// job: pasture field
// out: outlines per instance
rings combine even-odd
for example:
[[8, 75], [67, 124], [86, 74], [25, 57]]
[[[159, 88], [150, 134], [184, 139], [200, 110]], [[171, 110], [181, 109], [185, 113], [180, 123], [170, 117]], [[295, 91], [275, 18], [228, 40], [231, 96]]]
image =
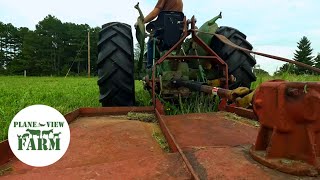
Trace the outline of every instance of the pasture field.
[[[99, 92], [97, 82], [97, 78], [73, 77], [64, 78], [62, 77], [36, 77], [0, 76], [0, 142], [6, 139], [9, 125], [14, 115], [27, 106], [37, 104], [42, 104], [52, 106], [64, 114], [81, 107], [100, 107], [99, 99]], [[206, 99], [203, 95], [199, 96], [196, 95], [193, 99], [180, 100], [177, 106], [166, 102], [166, 110], [171, 114], [214, 111], [215, 107], [214, 103], [217, 99]], [[320, 76], [298, 75], [285, 74], [279, 77], [265, 76], [259, 76], [256, 82], [251, 85], [253, 89], [263, 82], [272, 79], [285, 79], [291, 81], [320, 81]], [[137, 106], [146, 106], [151, 104], [149, 92], [144, 90], [141, 81], [136, 81], [135, 85]]]
[[[0, 76], [0, 142], [7, 138], [7, 133], [9, 125], [14, 116], [22, 109], [30, 105], [38, 104], [42, 104], [54, 107], [63, 114], [67, 113], [81, 107], [100, 107], [99, 98], [99, 92], [97, 82], [97, 78], [71, 77], [66, 78], [60, 77], [17, 77], [19, 76], [11, 77]], [[136, 83], [136, 98], [139, 103], [137, 104], [142, 106], [144, 101], [149, 102], [150, 97], [148, 93], [143, 91], [142, 84], [137, 81]]]

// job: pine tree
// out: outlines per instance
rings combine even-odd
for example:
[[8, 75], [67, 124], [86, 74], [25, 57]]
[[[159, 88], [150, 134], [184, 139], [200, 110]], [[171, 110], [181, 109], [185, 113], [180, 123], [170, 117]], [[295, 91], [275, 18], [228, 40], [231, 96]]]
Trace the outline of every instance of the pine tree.
[[319, 52], [317, 56], [314, 60], [315, 64], [315, 67], [320, 68], [320, 53]]
[[[304, 36], [298, 43], [298, 51], [297, 49], [294, 55], [294, 60], [297, 61], [304, 63], [308, 65], [313, 66], [314, 65], [312, 54], [313, 49], [311, 47], [311, 42]], [[312, 72], [306, 69], [301, 67], [297, 67], [296, 69], [296, 73], [299, 74], [303, 74], [310, 73]]]

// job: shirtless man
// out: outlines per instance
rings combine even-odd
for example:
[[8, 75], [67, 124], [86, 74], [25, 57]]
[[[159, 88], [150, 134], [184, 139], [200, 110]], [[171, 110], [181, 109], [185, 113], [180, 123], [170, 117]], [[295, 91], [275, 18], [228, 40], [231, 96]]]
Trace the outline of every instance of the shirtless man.
[[[182, 0], [158, 0], [158, 2], [153, 10], [144, 18], [144, 22], [145, 24], [150, 22], [156, 18], [162, 10], [163, 11], [170, 11], [183, 12], [183, 4]], [[153, 50], [153, 42], [150, 38], [147, 44], [147, 58], [148, 62], [147, 64], [147, 68], [151, 68], [153, 59], [153, 54], [152, 56]]]
[[158, 0], [158, 2], [153, 10], [145, 17], [144, 22], [145, 24], [150, 22], [156, 18], [162, 10], [163, 11], [172, 11], [183, 12], [183, 4], [182, 0]]

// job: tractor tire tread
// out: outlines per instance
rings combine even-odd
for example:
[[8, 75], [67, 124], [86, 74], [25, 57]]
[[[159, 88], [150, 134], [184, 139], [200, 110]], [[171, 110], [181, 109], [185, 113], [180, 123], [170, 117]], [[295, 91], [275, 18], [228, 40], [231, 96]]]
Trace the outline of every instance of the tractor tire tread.
[[99, 34], [98, 49], [98, 59], [97, 63], [98, 73], [98, 79], [97, 83], [99, 86], [100, 97], [99, 100], [104, 107], [125, 106], [133, 106], [135, 103], [134, 76], [134, 63], [133, 42], [132, 31], [130, 26], [126, 24], [117, 22], [111, 22], [113, 23], [108, 23], [102, 26], [102, 29]]

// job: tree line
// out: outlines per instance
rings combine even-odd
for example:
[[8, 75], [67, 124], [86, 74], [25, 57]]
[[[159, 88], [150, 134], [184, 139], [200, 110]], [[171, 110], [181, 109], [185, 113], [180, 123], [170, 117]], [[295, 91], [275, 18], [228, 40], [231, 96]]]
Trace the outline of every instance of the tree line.
[[38, 76], [65, 76], [70, 67], [70, 74], [84, 74], [88, 71], [87, 63], [88, 55], [87, 38], [88, 32], [90, 32], [91, 64], [91, 73], [96, 74], [97, 49], [98, 36], [101, 29], [100, 27], [91, 28], [88, 24], [78, 24], [67, 22], [64, 23], [54, 16], [48, 15], [36, 25], [35, 30], [31, 30], [25, 27], [18, 28], [9, 23], [7, 24], [0, 22], [0, 75], [22, 75], [26, 69], [27, 75]]
[[[91, 27], [86, 24], [78, 24], [67, 22], [64, 23], [54, 16], [48, 14], [44, 19], [37, 23], [35, 30], [31, 30], [25, 27], [18, 28], [9, 23], [7, 24], [0, 22], [0, 75], [22, 75], [26, 71], [28, 75], [35, 76], [64, 76], [70, 68], [70, 74], [79, 75], [83, 75], [87, 73], [87, 48], [87, 35], [89, 31], [91, 39], [90, 45], [91, 51], [90, 56], [91, 62], [91, 71], [94, 76], [96, 73], [96, 63], [98, 55], [97, 46], [99, 35], [100, 27]], [[310, 41], [304, 35], [298, 43], [298, 48], [295, 52], [294, 56], [294, 60], [316, 67], [320, 68], [320, 53], [315, 57], [312, 56], [313, 52]], [[311, 74], [312, 72], [306, 69], [287, 63], [282, 66], [275, 74], [280, 74], [284, 72], [298, 74]], [[135, 47], [135, 60], [138, 60], [139, 50]]]
[[[293, 60], [301, 62], [314, 67], [320, 68], [320, 54], [319, 52], [317, 56], [312, 56], [313, 52], [313, 49], [312, 49], [310, 40], [305, 36], [301, 38], [301, 39], [297, 44], [297, 49], [294, 54], [294, 58]], [[277, 74], [275, 75], [284, 73], [299, 74], [313, 74], [313, 72], [309, 70], [302, 67], [297, 66], [293, 64], [286, 63], [274, 74]]]

